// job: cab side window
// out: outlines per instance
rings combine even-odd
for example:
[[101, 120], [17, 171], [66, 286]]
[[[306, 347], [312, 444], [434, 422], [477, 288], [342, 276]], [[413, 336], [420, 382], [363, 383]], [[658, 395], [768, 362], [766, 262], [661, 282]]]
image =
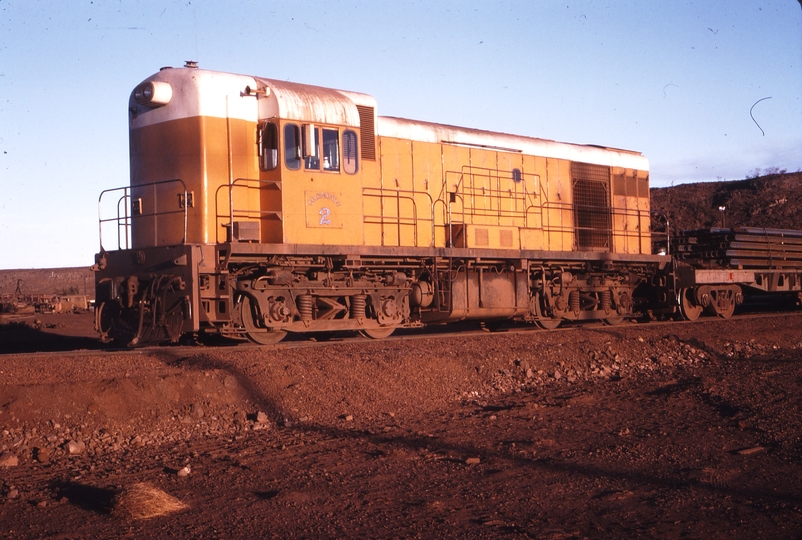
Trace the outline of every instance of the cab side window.
[[323, 151], [323, 168], [327, 171], [340, 171], [339, 152], [339, 134], [337, 129], [326, 129], [322, 129]]
[[343, 131], [342, 140], [342, 156], [343, 170], [348, 174], [355, 174], [357, 170], [357, 137], [355, 132], [350, 130]]
[[291, 170], [299, 170], [302, 160], [306, 170], [321, 170], [331, 172], [339, 172], [343, 170], [348, 174], [355, 174], [357, 170], [357, 136], [354, 130], [344, 130], [341, 137], [339, 129], [330, 127], [319, 127], [311, 123], [300, 126], [293, 124], [286, 124], [284, 130], [284, 147], [286, 167]]
[[285, 164], [288, 170], [298, 170], [301, 165], [301, 156], [300, 131], [297, 125], [291, 124], [286, 124], [284, 130], [284, 148]]
[[278, 165], [278, 126], [272, 122], [267, 122], [260, 125], [258, 132], [258, 143], [259, 166], [262, 171], [270, 171], [275, 169]]
[[320, 144], [319, 130], [312, 125], [304, 125], [304, 141], [303, 139], [305, 162], [305, 169], [309, 169], [320, 170], [320, 154], [319, 150]]

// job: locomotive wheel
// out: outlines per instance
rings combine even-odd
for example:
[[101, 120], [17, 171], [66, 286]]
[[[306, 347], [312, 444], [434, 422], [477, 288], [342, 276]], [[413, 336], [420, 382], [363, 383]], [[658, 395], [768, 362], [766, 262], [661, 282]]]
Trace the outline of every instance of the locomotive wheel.
[[603, 319], [603, 323], [606, 325], [611, 326], [615, 326], [619, 325], [623, 323], [625, 319], [624, 317], [609, 317], [611, 318], [607, 318]]
[[274, 331], [260, 330], [262, 331], [249, 332], [246, 334], [249, 340], [260, 345], [270, 345], [278, 343], [286, 336], [287, 332], [283, 331]]
[[552, 330], [558, 328], [562, 321], [559, 319], [547, 318], [542, 319], [536, 319], [535, 324], [542, 329], [548, 330]]
[[118, 317], [120, 312], [119, 305], [110, 301], [106, 302], [101, 302], [96, 309], [95, 317], [96, 317], [95, 327], [100, 334], [101, 341], [104, 343], [111, 341], [110, 335], [114, 328], [114, 320]]
[[131, 313], [125, 313], [118, 301], [109, 300], [101, 303], [96, 312], [96, 321], [97, 329], [101, 336], [101, 342], [106, 343], [111, 342], [114, 346], [121, 347], [128, 347], [137, 344], [134, 340], [138, 333], [136, 321], [131, 320]]
[[700, 305], [697, 305], [693, 296], [693, 290], [689, 288], [685, 288], [680, 291], [679, 296], [679, 305], [681, 314], [686, 320], [693, 321], [697, 320], [700, 316], [704, 308]]
[[542, 329], [550, 330], [558, 328], [562, 321], [558, 318], [549, 317], [545, 316], [542, 304], [542, 298], [540, 294], [537, 294], [534, 299], [534, 302], [536, 314], [535, 324]]
[[395, 327], [381, 327], [379, 328], [373, 328], [360, 330], [359, 332], [362, 336], [367, 337], [373, 339], [383, 339], [389, 337], [395, 331]]
[[242, 322], [249, 340], [257, 344], [264, 345], [271, 345], [279, 342], [286, 336], [287, 332], [283, 331], [274, 331], [263, 328], [257, 327], [256, 321], [258, 316], [250, 298], [246, 296], [243, 296], [240, 306]]

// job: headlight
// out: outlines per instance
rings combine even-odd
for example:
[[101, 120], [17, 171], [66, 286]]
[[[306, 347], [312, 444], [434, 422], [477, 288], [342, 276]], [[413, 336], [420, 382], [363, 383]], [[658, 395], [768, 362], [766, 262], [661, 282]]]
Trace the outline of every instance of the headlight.
[[169, 83], [157, 81], [149, 81], [141, 84], [134, 89], [134, 99], [139, 104], [151, 107], [156, 107], [166, 105], [170, 100], [172, 96], [172, 90]]

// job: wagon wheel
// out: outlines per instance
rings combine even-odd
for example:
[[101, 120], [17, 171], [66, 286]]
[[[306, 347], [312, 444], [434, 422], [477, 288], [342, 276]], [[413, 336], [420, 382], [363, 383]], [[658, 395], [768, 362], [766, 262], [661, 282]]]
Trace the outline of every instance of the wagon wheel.
[[734, 312], [736, 303], [734, 298], [735, 294], [729, 295], [729, 293], [725, 299], [725, 306], [720, 306], [718, 296], [714, 297], [708, 307], [709, 312], [721, 318], [728, 318], [732, 316]]
[[729, 318], [733, 315], [735, 308], [735, 302], [730, 302], [726, 308], [722, 309], [714, 308], [715, 313], [718, 317], [725, 318]]
[[616, 326], [621, 324], [625, 321], [625, 317], [621, 316], [617, 316], [619, 317], [610, 317], [602, 319], [602, 320], [605, 325], [612, 326]]
[[373, 339], [383, 339], [388, 337], [393, 334], [396, 328], [394, 327], [381, 327], [377, 328], [362, 329], [358, 332], [363, 336]]
[[536, 315], [535, 324], [541, 328], [547, 330], [556, 329], [562, 322], [560, 318], [551, 317], [545, 316], [542, 304], [542, 298], [541, 294], [537, 293], [534, 298], [534, 303]]
[[256, 322], [258, 318], [256, 311], [251, 299], [247, 296], [243, 296], [241, 303], [240, 301], [241, 319], [248, 339], [255, 343], [262, 345], [271, 345], [279, 342], [286, 336], [287, 332], [283, 331], [270, 330], [266, 328], [262, 328], [258, 327]]
[[679, 305], [681, 314], [686, 320], [693, 321], [697, 320], [700, 316], [704, 308], [700, 305], [698, 305], [693, 297], [693, 289], [689, 288], [684, 288], [679, 293]]

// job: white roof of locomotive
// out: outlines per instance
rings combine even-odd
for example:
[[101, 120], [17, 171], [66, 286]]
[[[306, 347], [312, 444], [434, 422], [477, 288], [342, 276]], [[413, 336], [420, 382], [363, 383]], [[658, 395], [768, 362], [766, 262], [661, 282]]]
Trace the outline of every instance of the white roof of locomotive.
[[640, 152], [598, 146], [567, 143], [550, 140], [468, 128], [390, 117], [378, 117], [378, 135], [424, 142], [437, 142], [472, 147], [485, 148], [537, 156], [563, 159], [593, 164], [642, 170], [648, 170], [648, 160]]
[[[376, 108], [376, 99], [366, 94], [278, 80], [191, 68], [164, 68], [144, 81], [161, 81], [171, 84], [173, 96], [169, 107], [155, 108], [140, 116], [134, 115], [131, 120], [132, 128], [173, 119], [201, 116], [237, 118], [255, 122], [262, 118], [278, 117], [291, 120], [349, 126], [358, 129], [360, 123], [357, 105]], [[376, 117], [377, 135], [425, 142], [461, 145], [624, 168], [648, 170], [648, 160], [638, 152], [597, 146], [570, 143], [391, 117]], [[246, 94], [248, 88], [266, 93]], [[133, 107], [137, 105], [132, 93], [129, 103]]]
[[279, 104], [280, 118], [303, 121], [311, 121], [359, 128], [360, 121], [356, 106], [361, 105], [376, 108], [376, 102], [373, 97], [365, 94], [310, 85], [262, 78], [254, 78], [263, 87], [269, 88], [271, 96], [275, 96]]

